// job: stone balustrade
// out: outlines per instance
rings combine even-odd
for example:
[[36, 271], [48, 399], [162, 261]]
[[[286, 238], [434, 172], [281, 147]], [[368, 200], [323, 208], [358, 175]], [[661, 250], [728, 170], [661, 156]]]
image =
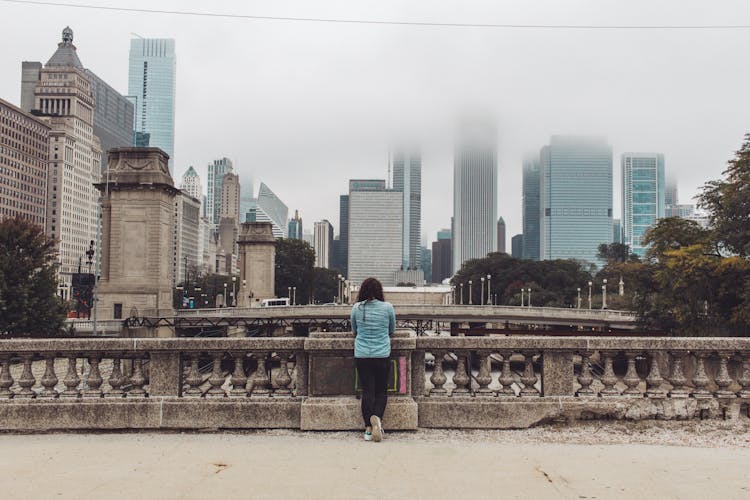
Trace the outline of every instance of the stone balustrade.
[[[256, 428], [355, 429], [361, 426], [352, 359], [353, 340], [350, 334], [326, 334], [309, 337], [195, 339], [191, 338], [7, 340], [0, 342], [0, 430]], [[750, 338], [488, 337], [411, 336], [392, 339], [392, 361], [397, 374], [385, 420], [393, 430], [421, 427], [468, 428], [517, 428], [548, 422], [599, 418], [632, 419], [747, 418], [750, 405]]]

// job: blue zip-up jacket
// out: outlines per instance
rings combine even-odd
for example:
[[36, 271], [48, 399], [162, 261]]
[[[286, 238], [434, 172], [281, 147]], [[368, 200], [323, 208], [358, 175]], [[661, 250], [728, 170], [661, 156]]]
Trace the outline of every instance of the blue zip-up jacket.
[[352, 330], [355, 335], [354, 350], [354, 358], [388, 358], [390, 354], [390, 337], [395, 331], [395, 313], [392, 304], [374, 299], [368, 301], [358, 302], [353, 305], [350, 318]]

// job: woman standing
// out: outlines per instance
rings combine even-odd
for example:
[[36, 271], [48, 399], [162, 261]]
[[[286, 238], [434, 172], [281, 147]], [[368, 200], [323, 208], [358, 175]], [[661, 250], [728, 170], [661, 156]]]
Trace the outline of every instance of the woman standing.
[[387, 403], [387, 393], [390, 363], [390, 336], [395, 332], [395, 314], [392, 304], [385, 302], [381, 283], [376, 278], [366, 278], [360, 286], [357, 303], [353, 305], [350, 319], [353, 332], [355, 336], [354, 353], [359, 380], [362, 391], [361, 406], [365, 429], [364, 440], [380, 442], [383, 438], [382, 419]]

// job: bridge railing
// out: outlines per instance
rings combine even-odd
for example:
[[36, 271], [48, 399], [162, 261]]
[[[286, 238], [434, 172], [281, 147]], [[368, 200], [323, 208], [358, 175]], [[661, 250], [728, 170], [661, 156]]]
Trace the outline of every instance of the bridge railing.
[[[0, 342], [0, 429], [13, 430], [152, 428], [243, 428], [276, 427], [327, 429], [358, 428], [359, 422], [352, 359], [353, 339], [345, 333], [328, 338], [217, 338], [8, 340]], [[522, 427], [552, 420], [590, 418], [697, 418], [747, 415], [750, 407], [750, 338], [459, 337], [429, 336], [393, 338], [394, 380], [402, 380], [389, 404], [391, 428], [439, 427], [458, 428], [493, 428]]]

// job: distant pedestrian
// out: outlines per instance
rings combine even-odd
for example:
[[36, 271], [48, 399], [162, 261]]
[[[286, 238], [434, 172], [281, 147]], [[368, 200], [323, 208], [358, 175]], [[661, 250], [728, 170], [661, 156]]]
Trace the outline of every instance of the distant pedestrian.
[[390, 338], [395, 331], [395, 314], [392, 304], [385, 302], [381, 283], [376, 278], [366, 278], [359, 288], [358, 301], [353, 305], [350, 319], [353, 332], [355, 336], [354, 353], [359, 380], [362, 391], [361, 406], [365, 429], [364, 440], [380, 442], [383, 437], [382, 419], [386, 406], [390, 364]]

